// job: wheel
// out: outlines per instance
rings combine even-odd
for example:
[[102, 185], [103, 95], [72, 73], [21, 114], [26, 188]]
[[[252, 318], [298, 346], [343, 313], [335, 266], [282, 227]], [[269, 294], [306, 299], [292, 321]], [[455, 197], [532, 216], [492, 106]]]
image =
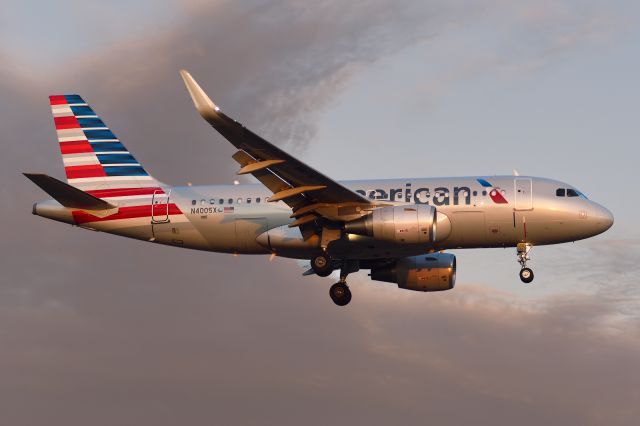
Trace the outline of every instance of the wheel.
[[344, 306], [348, 304], [351, 300], [351, 293], [349, 287], [345, 284], [341, 283], [337, 283], [332, 285], [330, 289], [330, 296], [334, 303], [339, 306]]
[[326, 254], [322, 254], [313, 258], [310, 263], [313, 270], [318, 276], [325, 277], [330, 275], [333, 271], [332, 263], [330, 258]]
[[519, 274], [520, 276], [521, 281], [525, 283], [530, 283], [534, 280], [534, 275], [533, 271], [529, 268], [522, 268]]

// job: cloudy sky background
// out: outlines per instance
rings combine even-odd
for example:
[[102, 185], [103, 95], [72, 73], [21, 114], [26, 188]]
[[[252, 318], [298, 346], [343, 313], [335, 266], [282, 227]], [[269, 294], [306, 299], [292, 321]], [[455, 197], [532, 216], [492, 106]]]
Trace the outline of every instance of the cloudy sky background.
[[[559, 1], [321, 1], [310, 4], [282, 1], [184, 1], [40, 2], [3, 0], [0, 16], [0, 123], [4, 149], [0, 161], [3, 231], [0, 308], [0, 412], [6, 425], [101, 425], [398, 423], [481, 424], [636, 424], [640, 409], [640, 320], [638, 199], [640, 32], [637, 2]], [[435, 295], [402, 291], [389, 284], [370, 282], [364, 272], [350, 278], [354, 299], [347, 309], [337, 309], [327, 296], [330, 279], [304, 277], [295, 261], [185, 251], [77, 229], [30, 215], [31, 204], [45, 195], [19, 174], [26, 170], [64, 176], [47, 99], [48, 94], [77, 92], [86, 98], [148, 170], [166, 183], [230, 183], [234, 178], [233, 149], [196, 114], [176, 71], [188, 68], [226, 113], [336, 179], [487, 174], [509, 174], [513, 171], [567, 181], [612, 210], [617, 222], [609, 232], [586, 242], [533, 249], [534, 285], [521, 285], [513, 249], [458, 251], [459, 271], [456, 290]]]

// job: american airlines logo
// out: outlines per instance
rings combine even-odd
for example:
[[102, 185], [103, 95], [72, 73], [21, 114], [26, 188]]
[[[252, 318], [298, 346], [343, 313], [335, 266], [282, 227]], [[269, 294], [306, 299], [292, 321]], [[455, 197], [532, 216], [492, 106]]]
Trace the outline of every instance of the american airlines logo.
[[432, 205], [437, 206], [460, 205], [471, 205], [472, 197], [483, 196], [488, 195], [493, 202], [497, 204], [507, 204], [508, 202], [505, 197], [505, 191], [497, 187], [493, 187], [489, 182], [484, 179], [477, 179], [484, 189], [472, 191], [468, 186], [442, 187], [436, 187], [432, 189], [425, 187], [420, 187], [413, 189], [410, 182], [405, 184], [405, 188], [378, 189], [359, 189], [354, 192], [373, 200], [380, 200]]

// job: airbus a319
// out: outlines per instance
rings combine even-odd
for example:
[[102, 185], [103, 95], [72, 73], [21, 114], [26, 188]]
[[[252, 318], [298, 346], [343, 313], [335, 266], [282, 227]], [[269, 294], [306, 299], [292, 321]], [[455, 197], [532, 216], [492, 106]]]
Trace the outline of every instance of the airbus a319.
[[601, 234], [613, 225], [613, 216], [606, 208], [589, 199], [572, 185], [552, 179], [524, 176], [484, 176], [344, 181], [333, 180], [265, 140], [225, 114], [210, 99], [188, 72], [182, 70], [181, 74], [196, 109], [205, 120], [238, 150], [232, 157], [239, 165], [238, 175], [254, 175], [259, 184], [190, 186], [171, 186], [153, 178], [84, 100], [76, 94], [50, 96], [50, 102], [67, 179], [66, 183], [44, 174], [24, 174], [53, 198], [33, 204], [33, 214], [84, 228], [177, 247], [228, 253], [272, 255], [309, 260], [309, 268], [303, 275], [329, 276], [335, 269], [340, 271], [339, 281], [330, 287], [330, 297], [336, 305], [343, 306], [351, 301], [351, 293], [346, 281], [348, 275], [362, 269], [370, 270], [370, 279], [394, 283], [404, 290], [439, 291], [453, 289], [456, 277], [456, 257], [445, 250], [470, 248], [515, 247], [522, 282], [531, 283], [534, 276], [528, 263], [532, 246], [571, 242]]

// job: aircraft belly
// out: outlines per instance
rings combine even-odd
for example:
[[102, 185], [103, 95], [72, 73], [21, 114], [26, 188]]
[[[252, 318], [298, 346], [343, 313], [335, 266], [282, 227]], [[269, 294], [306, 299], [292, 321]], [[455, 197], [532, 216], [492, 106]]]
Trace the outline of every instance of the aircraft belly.
[[[268, 219], [267, 215], [257, 217], [244, 214], [239, 215], [235, 214], [209, 214], [205, 215], [190, 215], [190, 219], [194, 227], [203, 237], [206, 240], [209, 250], [220, 252], [250, 254], [267, 254], [271, 252], [269, 249], [261, 245], [256, 242], [256, 237], [261, 234], [267, 231], [268, 225], [274, 221], [273, 217]], [[276, 218], [276, 223], [279, 222]]]
[[526, 221], [527, 235], [527, 242], [537, 245], [555, 244], [580, 240], [593, 235], [584, 228], [584, 221], [578, 220], [542, 220], [538, 221], [534, 220]]
[[426, 244], [403, 244], [381, 241], [370, 237], [354, 235], [350, 235], [348, 239], [334, 241], [330, 243], [329, 248], [330, 253], [336, 258], [351, 259], [367, 259], [390, 258], [410, 256], [422, 254], [434, 249], [434, 247]]
[[180, 220], [176, 218], [172, 218], [170, 222], [165, 223], [153, 224], [153, 228], [154, 242], [181, 247], [200, 250], [211, 250], [209, 243], [195, 227], [187, 220]]
[[451, 222], [451, 233], [449, 237], [438, 244], [438, 249], [467, 248], [498, 247], [516, 246], [517, 240], [513, 220], [513, 209], [507, 206], [478, 209], [476, 206], [464, 209], [442, 208], [441, 212], [447, 215]]
[[235, 222], [233, 215], [211, 214], [206, 215], [188, 215], [192, 226], [201, 236], [206, 243], [209, 251], [232, 253], [236, 252], [237, 244]]
[[487, 218], [486, 231], [486, 235], [487, 247], [502, 247], [513, 246], [516, 244], [515, 229], [512, 222], [505, 222], [489, 221]]
[[452, 234], [451, 241], [448, 241], [448, 245], [452, 245], [458, 247], [482, 247], [488, 244], [485, 215], [484, 211], [470, 211], [455, 211], [450, 216], [452, 224]]
[[256, 241], [256, 237], [268, 230], [268, 222], [266, 217], [235, 217], [236, 250], [240, 253], [251, 254], [263, 254], [270, 253], [270, 250], [261, 245]]
[[104, 232], [106, 232], [122, 236], [148, 241], [152, 238], [152, 231], [149, 217], [141, 217], [139, 218], [131, 218], [118, 220], [114, 220], [102, 222], [95, 222], [87, 223], [86, 226]]

